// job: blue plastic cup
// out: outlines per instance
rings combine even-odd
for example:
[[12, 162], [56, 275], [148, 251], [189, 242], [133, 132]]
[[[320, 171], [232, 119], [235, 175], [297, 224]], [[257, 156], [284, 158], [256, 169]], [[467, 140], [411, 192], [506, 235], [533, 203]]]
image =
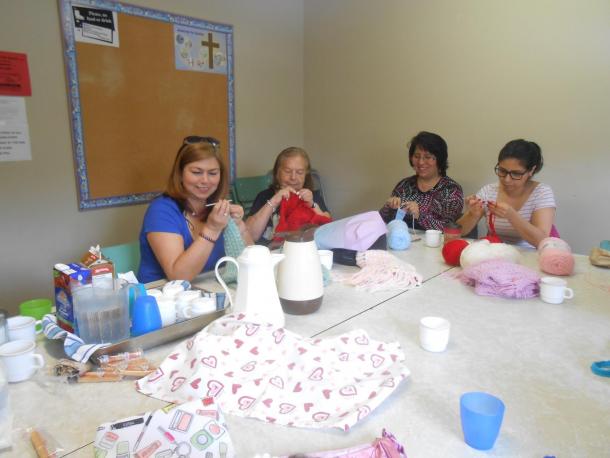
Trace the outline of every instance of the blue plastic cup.
[[132, 318], [131, 333], [132, 336], [138, 336], [162, 328], [162, 321], [156, 298], [152, 296], [138, 296], [135, 300], [133, 308]]
[[463, 394], [460, 398], [460, 406], [461, 424], [465, 442], [470, 446], [479, 450], [488, 450], [493, 447], [498, 436], [502, 422], [505, 409], [504, 403], [498, 398], [490, 394], [482, 392], [471, 392]]

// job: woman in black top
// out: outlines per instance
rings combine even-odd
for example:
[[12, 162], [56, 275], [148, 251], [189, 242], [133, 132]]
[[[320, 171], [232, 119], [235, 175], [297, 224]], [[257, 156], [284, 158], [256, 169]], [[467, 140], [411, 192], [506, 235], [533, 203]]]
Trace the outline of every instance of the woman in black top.
[[301, 199], [312, 207], [314, 211], [318, 214], [330, 217], [327, 207], [319, 191], [313, 191], [313, 183], [309, 158], [307, 153], [304, 149], [297, 147], [290, 147], [283, 150], [277, 157], [273, 169], [273, 181], [269, 188], [259, 193], [253, 204], [246, 221], [246, 226], [256, 243], [266, 245], [273, 239], [274, 231], [279, 219], [279, 207], [282, 199], [288, 199], [293, 192]]

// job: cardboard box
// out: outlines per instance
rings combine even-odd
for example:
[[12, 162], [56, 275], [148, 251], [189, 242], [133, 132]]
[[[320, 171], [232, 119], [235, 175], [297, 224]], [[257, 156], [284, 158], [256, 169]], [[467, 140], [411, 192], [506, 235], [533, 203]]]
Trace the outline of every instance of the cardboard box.
[[56, 264], [53, 269], [54, 287], [54, 293], [56, 308], [56, 315], [58, 324], [61, 328], [73, 333], [78, 334], [76, 319], [74, 312], [73, 295], [75, 290], [79, 288], [88, 287], [114, 289], [114, 266], [112, 261], [105, 260], [98, 256], [89, 253], [84, 255], [80, 263], [61, 264]]
[[56, 264], [53, 269], [54, 289], [57, 323], [61, 328], [73, 333], [76, 333], [76, 327], [73, 303], [73, 292], [79, 288], [91, 286], [91, 273], [90, 269], [75, 263], [69, 264]]

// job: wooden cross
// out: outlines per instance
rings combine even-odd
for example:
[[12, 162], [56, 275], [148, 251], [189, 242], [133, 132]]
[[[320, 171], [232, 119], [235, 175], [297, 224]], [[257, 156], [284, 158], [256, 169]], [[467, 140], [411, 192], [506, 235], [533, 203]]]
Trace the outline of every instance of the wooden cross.
[[213, 59], [213, 49], [215, 48], [219, 48], [219, 43], [214, 42], [213, 39], [213, 34], [209, 32], [208, 35], [208, 41], [202, 40], [201, 45], [208, 48], [208, 60], [209, 68], [212, 69], [214, 68]]

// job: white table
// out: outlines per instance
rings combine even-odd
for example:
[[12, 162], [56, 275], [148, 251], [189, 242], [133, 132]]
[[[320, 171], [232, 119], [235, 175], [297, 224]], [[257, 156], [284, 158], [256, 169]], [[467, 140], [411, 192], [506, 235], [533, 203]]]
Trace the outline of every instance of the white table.
[[[577, 274], [567, 280], [577, 296], [561, 305], [547, 305], [538, 299], [519, 301], [477, 296], [471, 289], [450, 278], [451, 272], [442, 261], [439, 249], [426, 248], [418, 241], [408, 250], [397, 255], [415, 265], [426, 281], [421, 288], [401, 293], [391, 292], [369, 294], [335, 283], [326, 288], [323, 305], [316, 314], [301, 316], [287, 316], [286, 328], [306, 336], [330, 336], [363, 327], [373, 338], [386, 341], [399, 340], [406, 354], [406, 364], [413, 374], [377, 410], [349, 431], [293, 429], [227, 415], [228, 426], [239, 457], [250, 457], [257, 453], [285, 454], [342, 448], [369, 442], [379, 435], [384, 427], [396, 435], [410, 457], [457, 457], [484, 456], [463, 443], [459, 421], [459, 395], [465, 391], [482, 390], [496, 394], [506, 402], [506, 415], [498, 443], [488, 456], [610, 456], [610, 379], [594, 376], [588, 368], [593, 361], [610, 358], [610, 271], [591, 267], [586, 257], [578, 256]], [[49, 381], [44, 389], [37, 378], [10, 386], [16, 428], [38, 426], [50, 432], [73, 457], [93, 456], [92, 442], [98, 424], [164, 406], [164, 402], [138, 394], [130, 382], [65, 385]], [[418, 346], [418, 320], [425, 315], [440, 315], [452, 321], [452, 336], [447, 352], [437, 354], [424, 351]], [[12, 450], [0, 456], [30, 457], [35, 455], [26, 438], [17, 440]], [[48, 364], [61, 355], [61, 346], [56, 342], [40, 342]], [[159, 363], [176, 344], [172, 343], [148, 351], [146, 357]], [[536, 268], [536, 255], [532, 252], [525, 254], [525, 264]], [[341, 270], [357, 269], [341, 266]]]

